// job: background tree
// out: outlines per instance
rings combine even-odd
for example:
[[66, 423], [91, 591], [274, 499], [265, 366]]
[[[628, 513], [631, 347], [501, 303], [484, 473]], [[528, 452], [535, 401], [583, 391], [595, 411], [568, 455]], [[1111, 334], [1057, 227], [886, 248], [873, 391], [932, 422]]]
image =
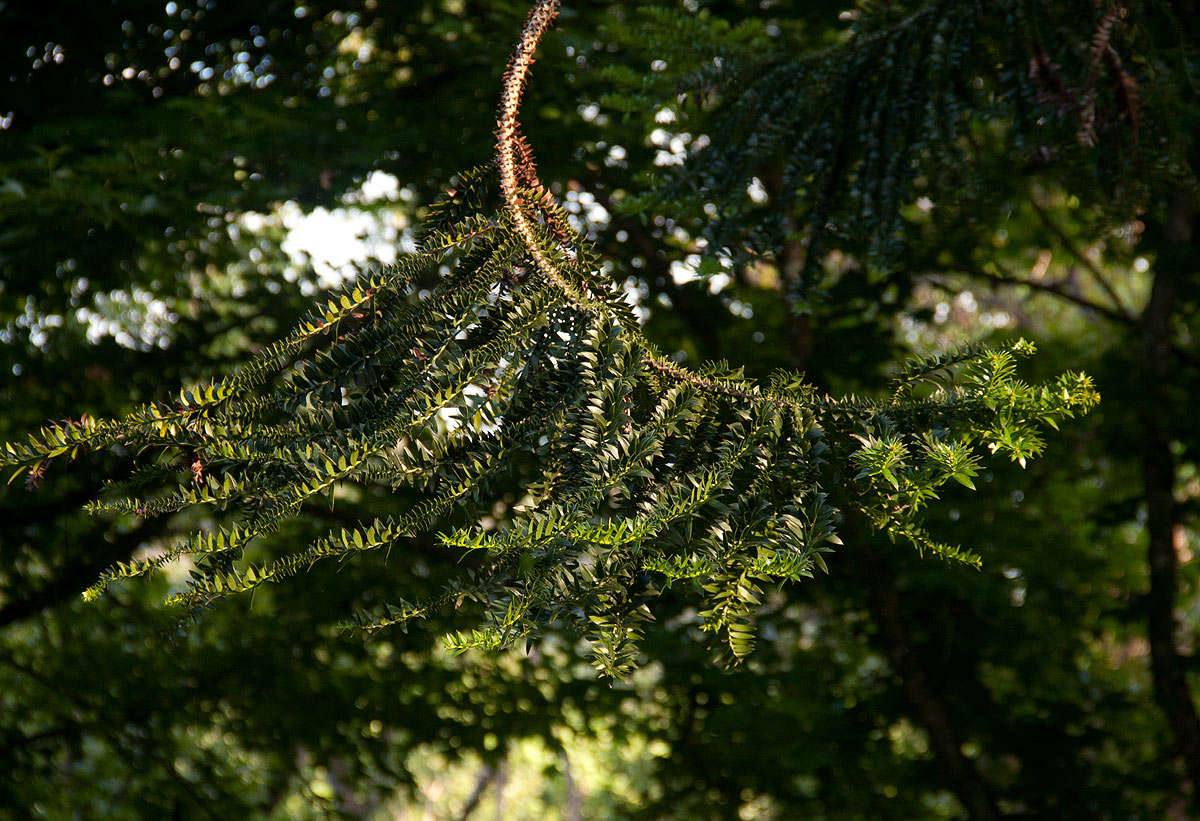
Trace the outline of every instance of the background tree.
[[[1173, 805], [1177, 774], [1162, 765], [1167, 728], [1151, 699], [1138, 594], [1147, 585], [1146, 566], [1137, 555], [1140, 537], [1137, 500], [1128, 496], [1129, 478], [1137, 475], [1140, 436], [1132, 435], [1140, 391], [1122, 392], [1121, 385], [1130, 385], [1129, 350], [1136, 350], [1116, 327], [1138, 332], [1139, 325], [1107, 315], [1100, 283], [1088, 283], [1088, 266], [1070, 248], [1080, 248], [1133, 311], [1146, 299], [1148, 277], [1160, 275], [1159, 259], [1131, 241], [1137, 232], [1107, 230], [1127, 225], [1089, 190], [1068, 188], [1051, 173], [1047, 189], [1037, 189], [1048, 172], [1017, 175], [1005, 142], [1005, 114], [985, 109], [980, 122], [990, 122], [997, 133], [977, 147], [980, 159], [961, 169], [985, 172], [979, 198], [930, 197], [933, 209], [906, 208], [904, 219], [906, 241], [884, 273], [855, 259], [868, 259], [870, 253], [839, 237], [807, 323], [790, 319], [773, 256], [755, 264], [725, 267], [722, 258], [705, 264], [704, 251], [674, 223], [629, 217], [615, 206], [624, 191], [645, 190], [628, 175], [652, 164], [660, 151], [672, 152], [671, 123], [647, 124], [645, 143], [639, 118], [624, 121], [604, 108], [574, 107], [579, 98], [613, 91], [613, 78], [598, 78], [581, 67], [627, 61], [640, 77], [657, 57], [615, 55], [594, 33], [596, 20], [608, 19], [608, 9], [590, 6], [583, 17], [565, 20], [563, 33], [549, 43], [542, 77], [559, 73], [570, 82], [534, 84], [535, 111], [560, 118], [543, 135], [537, 121], [525, 123], [545, 162], [563, 162], [563, 171], [543, 166], [543, 178], [569, 180], [607, 206], [612, 220], [595, 227], [607, 254], [644, 272], [635, 284], [643, 290], [642, 308], [650, 313], [648, 330], [670, 350], [680, 348], [694, 361], [725, 356], [766, 372], [779, 365], [795, 365], [798, 346], [786, 340], [811, 338], [809, 372], [819, 384], [866, 391], [877, 385], [883, 364], [896, 359], [893, 345], [931, 347], [978, 337], [1020, 324], [1022, 334], [1038, 336], [1047, 372], [1082, 365], [1098, 376], [1107, 401], [1101, 414], [1072, 445], [1054, 444], [1054, 460], [1032, 464], [1029, 473], [992, 473], [990, 487], [1021, 488], [1020, 496], [989, 492], [979, 499], [953, 499], [939, 535], [980, 551], [986, 560], [981, 575], [952, 574], [916, 565], [884, 545], [874, 547], [874, 560], [887, 555], [890, 569], [880, 574], [882, 585], [865, 585], [854, 563], [834, 563], [830, 580], [789, 593], [789, 605], [773, 598], [761, 620], [779, 622], [778, 641], [763, 641], [748, 670], [728, 676], [713, 670], [705, 653], [681, 650], [678, 637], [696, 629], [688, 620], [655, 628], [648, 638], [651, 653], [665, 661], [650, 685], [643, 682], [634, 715], [616, 711], [620, 694], [579, 681], [574, 696], [566, 690], [547, 697], [547, 704], [587, 704], [587, 714], [597, 722], [611, 708], [626, 731], [664, 740], [670, 753], [658, 759], [642, 795], [650, 815], [734, 813], [743, 805], [778, 812], [847, 817], [885, 814], [956, 814], [982, 792], [991, 794], [999, 810], [1068, 814], [1156, 814]], [[163, 750], [164, 734], [176, 738], [185, 759], [225, 760], [186, 728], [214, 726], [200, 687], [168, 687], [172, 674], [185, 683], [189, 678], [172, 667], [160, 670], [162, 689], [149, 690], [126, 671], [151, 668], [152, 651], [122, 627], [134, 619], [142, 593], [151, 601], [156, 591], [129, 591], [107, 621], [69, 602], [43, 614], [38, 605], [55, 602], [53, 595], [35, 600], [31, 609], [11, 611], [37, 615], [6, 631], [9, 657], [28, 669], [23, 673], [10, 667], [13, 728], [33, 741], [9, 746], [20, 765], [11, 770], [18, 798], [86, 802], [91, 795], [118, 796], [116, 803], [136, 814], [137, 800], [152, 806], [202, 807], [219, 781], [213, 776], [193, 780], [205, 786], [194, 796], [165, 757], [155, 758], [146, 750]], [[273, 697], [294, 694], [296, 702], [332, 704], [325, 689], [320, 696], [308, 688], [322, 682], [347, 694], [345, 710], [328, 721], [309, 721], [294, 708], [267, 713], [258, 724], [244, 719], [272, 701], [259, 690], [253, 697], [237, 698], [247, 688], [245, 674], [232, 665], [225, 667], [222, 710], [238, 717], [237, 730], [227, 730], [224, 737], [259, 750], [278, 751], [256, 762], [256, 772], [275, 785], [273, 793], [240, 782], [226, 794], [266, 807], [286, 792], [290, 774], [305, 770], [297, 746], [315, 749], [314, 759], [326, 764], [338, 758], [359, 762], [362, 749], [354, 725], [369, 733], [368, 715], [375, 710], [387, 732], [406, 720], [402, 712], [377, 713], [392, 692], [385, 687], [368, 698], [369, 711], [354, 706], [348, 696], [377, 676], [376, 660], [364, 653], [357, 668], [347, 666], [348, 647], [340, 642], [329, 643], [310, 626], [335, 621], [337, 612], [314, 612], [312, 599], [299, 595], [291, 599], [278, 592], [271, 602], [260, 596], [250, 614], [229, 611], [243, 632], [256, 623], [262, 633], [245, 632], [241, 653], [277, 648], [281, 674], [253, 681], [254, 687], [278, 687]], [[67, 594], [78, 590], [101, 565], [124, 554], [97, 556], [98, 540], [86, 538], [79, 522], [73, 542], [57, 535], [71, 532], [54, 523], [55, 507], [41, 512], [42, 529], [20, 515], [29, 511], [31, 498], [15, 487], [4, 550], [39, 559], [8, 562], [13, 603], [52, 589], [45, 581]], [[1154, 128], [1179, 127], [1176, 133], [1185, 134], [1191, 105], [1186, 82], [1186, 63], [1146, 63], [1145, 54], [1186, 56], [1193, 46], [1189, 35], [1178, 41], [1164, 28], [1130, 57], [1128, 43], [1118, 53], [1129, 76], [1136, 80], [1142, 129], [1155, 111]], [[513, 739], [536, 731], [528, 722], [486, 716], [484, 704], [517, 704], [504, 689], [505, 674], [497, 674], [498, 691], [479, 686], [477, 661], [470, 662], [475, 691], [464, 699], [481, 698], [478, 712], [466, 711], [457, 725], [430, 721], [425, 738], [484, 749], [486, 731]], [[49, 710], [29, 671], [53, 682], [70, 670], [90, 669], [71, 653], [88, 645], [100, 660], [123, 652], [130, 660], [109, 670], [102, 681], [80, 683], [72, 692], [109, 693], [114, 687], [129, 694], [130, 709], [116, 709], [99, 720], [92, 711], [109, 699], [95, 698]], [[6, 382], [7, 390], [22, 390], [20, 405], [5, 396], [5, 420], [14, 432], [72, 404], [60, 393], [38, 408], [32, 399], [62, 388], [55, 372], [80, 373], [21, 342], [28, 330], [13, 336], [27, 375], [43, 362], [43, 380]], [[429, 39], [425, 47], [463, 48], [464, 61], [482, 53], [489, 28], [479, 21], [504, 20], [511, 32], [525, 9], [467, 4], [461, 7], [430, 9], [459, 36], [451, 41], [437, 28], [417, 28], [412, 40]], [[116, 372], [136, 384], [139, 371], [148, 397], [174, 378], [157, 379], [169, 362], [195, 362], [179, 372], [185, 380], [211, 368], [203, 358], [235, 359], [239, 354], [188, 343], [181, 323], [169, 354], [129, 355], [112, 345], [109, 361], [125, 360]], [[841, 8], [779, 4], [768, 13], [752, 12], [766, 29], [812, 48], [838, 44], [853, 22], [836, 20]], [[1178, 477], [1174, 555], [1188, 557], [1189, 468], [1185, 403], [1191, 370], [1173, 371], [1177, 411], [1156, 404], [1174, 433], [1173, 465]], [[1062, 38], [1047, 38], [1074, 59], [1055, 58], [1081, 90], [1086, 88], [1086, 57], [1094, 30], [1077, 15]], [[937, 700], [958, 738], [958, 762], [944, 760], [948, 748], [928, 730], [929, 707], [914, 706], [913, 674]], [[223, 623], [224, 609], [206, 619], [195, 656], [197, 673], [217, 664], [214, 649], [240, 633]], [[695, 267], [719, 264], [732, 280], [724, 288], [675, 283], [671, 264], [695, 254]], [[486, 151], [493, 75], [479, 79], [480, 94], [472, 105], [468, 94], [447, 97], [447, 105], [461, 100], [479, 129], [480, 150]], [[258, 302], [272, 311], [291, 305], [284, 327], [301, 307], [293, 286], [280, 284], [289, 301], [268, 292], [218, 302], [228, 310]], [[1109, 62], [1098, 75], [1105, 78], [1100, 106], [1112, 106], [1118, 132], [1130, 119], [1113, 91], [1123, 82]], [[1194, 596], [1194, 566], [1185, 562], [1177, 579], [1185, 622], [1178, 636], [1184, 645], [1196, 626], [1186, 603]], [[281, 184], [288, 197], [310, 189], [313, 203], [329, 196], [313, 172], [296, 168], [296, 183]], [[350, 591], [369, 590], [377, 575], [347, 571], [329, 576], [326, 584]], [[92, 407], [96, 413], [118, 411], [129, 391], [75, 382], [70, 384], [111, 398]], [[1072, 108], [1063, 106], [1061, 136], [1047, 148], [1073, 152], [1077, 143]], [[338, 156], [347, 157], [358, 140], [381, 136], [373, 129], [349, 129], [338, 136]], [[463, 692], [437, 683], [431, 673], [409, 676], [417, 692]], [[553, 140], [572, 132], [583, 147], [581, 157], [552, 149]], [[1024, 56], [1027, 43], [991, 30], [996, 46]], [[1010, 278], [1018, 271], [1029, 271], [1027, 284], [991, 291], [991, 278]], [[28, 239], [6, 255], [6, 260], [45, 251], [47, 244]], [[62, 559], [92, 561], [92, 568], [73, 577], [64, 572], [70, 565], [46, 550], [63, 550]], [[91, 93], [102, 88], [103, 75], [95, 77], [84, 104], [111, 105], [118, 99]], [[339, 782], [360, 790], [377, 781], [355, 769]], [[1118, 38], [1148, 29], [1136, 15], [1120, 25]], [[1186, 336], [1179, 336], [1186, 312], [1175, 313], [1173, 348], [1185, 351]], [[305, 135], [304, 121], [280, 104], [281, 123], [298, 125], [294, 133]], [[201, 285], [216, 287], [228, 270], [216, 261]], [[1049, 225], [1025, 198], [1030, 190], [1043, 196], [1037, 201], [1054, 219]], [[60, 142], [79, 129], [50, 126], [45, 133]], [[316, 77], [326, 66], [310, 56], [301, 75]], [[733, 3], [713, 10], [737, 20], [747, 10]], [[76, 328], [77, 363], [93, 357]], [[262, 324], [253, 336], [261, 341], [276, 335], [280, 326]], [[281, 7], [277, 25], [284, 29], [296, 19], [291, 7]], [[73, 639], [65, 645], [45, 640], [71, 626]], [[296, 644], [304, 625], [315, 638], [307, 651]], [[28, 119], [15, 118], [5, 139], [21, 135]], [[971, 279], [946, 259], [973, 261]], [[349, 792], [333, 796], [332, 802], [348, 809], [355, 806]], [[742, 204], [747, 212], [772, 210], [748, 196]], [[312, 664], [323, 646], [333, 650], [314, 675]], [[1161, 181], [1141, 203], [1163, 202]], [[675, 89], [655, 98], [651, 113], [674, 98]], [[44, 236], [61, 218], [40, 223], [32, 237]], [[114, 215], [122, 202], [141, 202], [134, 194], [108, 202]], [[542, 727], [570, 720], [547, 710]], [[760, 178], [769, 198], [775, 184], [766, 169]], [[174, 282], [175, 266], [158, 269], [163, 282]], [[329, 15], [311, 7], [310, 21], [330, 22]], [[400, 175], [405, 184], [423, 192], [425, 182]], [[50, 472], [45, 483], [68, 482], [72, 477]], [[81, 29], [81, 39], [99, 40], [94, 26]], [[150, 95], [134, 108], [149, 111], [156, 105]], [[18, 202], [5, 214], [26, 214], [30, 208]], [[226, 338], [238, 338], [247, 328], [239, 321]], [[659, 628], [671, 654], [656, 649]], [[802, 244], [792, 249], [794, 262], [805, 260]], [[24, 312], [25, 299], [15, 299], [13, 317]], [[365, 148], [364, 170], [378, 157]], [[503, 58], [498, 52], [489, 64], [497, 72]], [[467, 163], [446, 161], [446, 174]], [[373, 105], [382, 107], [390, 99], [380, 92]], [[69, 333], [50, 330], [48, 336], [62, 341]], [[76, 792], [62, 790], [64, 777], [71, 779]], [[313, 108], [334, 104], [327, 98], [316, 98]], [[180, 219], [195, 219], [188, 207], [180, 209]], [[96, 775], [96, 767], [116, 775], [109, 780]], [[430, 128], [434, 138], [445, 131], [440, 122]], [[221, 177], [199, 174], [193, 184]], [[1090, 177], [1072, 170], [1077, 185]], [[973, 298], [942, 296], [961, 293], [965, 286]], [[76, 762], [61, 775], [57, 763]], [[159, 745], [143, 742], [150, 729]], [[59, 66], [74, 68], [68, 53]], [[190, 339], [213, 338], [211, 329]], [[129, 540], [146, 542], [146, 530]], [[436, 66], [428, 59], [413, 71]], [[414, 747], [422, 731], [410, 731]], [[1094, 11], [1097, 28], [1105, 10]], [[229, 241], [218, 232], [207, 240]], [[563, 102], [546, 101], [561, 91]], [[1081, 299], [1091, 304], [1074, 314]], [[226, 657], [240, 659], [237, 646]], [[478, 732], [477, 720], [492, 725]], [[293, 622], [279, 619], [285, 608]], [[792, 743], [801, 733], [809, 743]], [[866, 14], [862, 26], [878, 19]], [[98, 737], [112, 746], [94, 746]], [[662, 213], [685, 213], [663, 206]], [[366, 670], [357, 680], [350, 670]], [[398, 749], [394, 735], [386, 747]], [[310, 740], [319, 734], [325, 747]], [[706, 132], [689, 124], [694, 135]]]

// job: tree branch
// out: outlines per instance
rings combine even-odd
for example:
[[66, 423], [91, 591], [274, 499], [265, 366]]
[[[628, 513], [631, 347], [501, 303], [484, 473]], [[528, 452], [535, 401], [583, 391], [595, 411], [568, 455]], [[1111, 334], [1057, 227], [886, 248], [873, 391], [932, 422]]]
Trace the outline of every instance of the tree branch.
[[1045, 208], [1031, 196], [1029, 200], [1042, 223], [1056, 236], [1063, 248], [1086, 268], [1113, 303], [1113, 310], [1128, 321], [1134, 321], [1134, 316], [1124, 305], [1114, 288], [1096, 264], [1080, 250], [1073, 240], [1052, 218]]
[[74, 564], [65, 567], [47, 584], [33, 593], [6, 603], [0, 610], [0, 630], [11, 624], [34, 616], [79, 594], [96, 580], [101, 573], [118, 561], [128, 560], [130, 556], [139, 545], [160, 535], [166, 530], [168, 520], [164, 517], [147, 520], [137, 531], [118, 537], [112, 545], [99, 538], [92, 541], [99, 544], [105, 544], [106, 549], [98, 555], [89, 555]]
[[1021, 286], [1051, 294], [1101, 315], [1116, 323], [1129, 326], [1136, 325], [1137, 319], [1103, 304], [1097, 303], [1063, 289], [1059, 283], [1038, 281], [995, 274], [979, 266], [961, 264], [946, 269], [951, 272], [1001, 285]]

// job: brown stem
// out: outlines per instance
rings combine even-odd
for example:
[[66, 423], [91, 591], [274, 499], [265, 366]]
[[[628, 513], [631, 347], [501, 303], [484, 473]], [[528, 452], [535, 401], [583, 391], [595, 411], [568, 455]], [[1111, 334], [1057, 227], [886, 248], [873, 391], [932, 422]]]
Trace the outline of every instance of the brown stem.
[[541, 272], [556, 286], [568, 295], [575, 294], [575, 289], [562, 278], [537, 241], [536, 235], [522, 202], [518, 174], [528, 175], [536, 173], [521, 159], [529, 154], [520, 138], [519, 113], [525, 87], [534, 62], [536, 49], [560, 11], [560, 0], [539, 0], [530, 12], [503, 79], [500, 103], [500, 114], [497, 126], [497, 160], [501, 190], [513, 224]]
[[[561, 0], [539, 0], [530, 12], [503, 79], [497, 133], [497, 160], [502, 194], [511, 220], [539, 271], [570, 301], [584, 311], [603, 310], [601, 303], [563, 277], [538, 240], [527, 210], [528, 205], [550, 197], [538, 181], [539, 193], [521, 189], [521, 179], [537, 181], [536, 169], [532, 167], [532, 153], [521, 137], [519, 119], [520, 106], [539, 43], [554, 21], [561, 8]], [[646, 365], [671, 378], [687, 381], [706, 391], [757, 401], [779, 401], [778, 397], [762, 395], [753, 385], [744, 389], [699, 376], [653, 352], [653, 347], [643, 337], [641, 341], [646, 349], [643, 360]], [[637, 327], [629, 327], [630, 331], [640, 337]], [[546, 208], [538, 208], [540, 214], [546, 217]], [[553, 218], [549, 216], [550, 229], [554, 231]], [[566, 244], [559, 249], [571, 253]]]

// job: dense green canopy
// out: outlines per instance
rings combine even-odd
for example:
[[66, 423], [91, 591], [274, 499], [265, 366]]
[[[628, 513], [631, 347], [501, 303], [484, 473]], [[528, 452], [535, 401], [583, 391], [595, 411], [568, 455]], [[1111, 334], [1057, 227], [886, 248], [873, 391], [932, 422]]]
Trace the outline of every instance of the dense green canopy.
[[[3, 441], [35, 433], [34, 450], [7, 455], [38, 472], [0, 497], [4, 800], [43, 817], [105, 806], [114, 815], [381, 812], [409, 778], [428, 788], [428, 760], [464, 755], [493, 801], [531, 736], [555, 750], [539, 800], [549, 813], [665, 817], [1148, 815], [1185, 811], [1200, 751], [1189, 649], [1197, 628], [1191, 522], [1194, 265], [1191, 261], [1196, 121], [1189, 8], [1026, 4], [972, 17], [960, 3], [846, 9], [823, 4], [682, 3], [668, 14], [581, 3], [546, 40], [522, 121], [558, 209], [539, 198], [542, 254], [565, 254], [579, 301], [607, 300], [615, 313], [581, 311], [541, 265], [506, 205], [460, 172], [491, 155], [493, 105], [508, 47], [528, 9], [509, 2], [233, 6], [210, 2], [53, 13], [1, 10], [6, 66], [0, 180]], [[256, 488], [248, 508], [301, 487], [238, 568], [208, 563], [190, 591], [179, 575], [115, 587], [90, 605], [77, 596], [115, 562], [152, 561], [190, 533], [235, 535], [234, 523], [146, 491], [167, 481], [198, 502], [211, 477]], [[1074, 368], [1094, 374], [1106, 401], [1089, 419], [1033, 440], [1025, 419], [1066, 408], [1014, 376], [1007, 353], [984, 354], [955, 384], [894, 391], [901, 363], [982, 343], [1022, 352], [1016, 332], [1039, 343], [1033, 384]], [[336, 210], [393, 238], [399, 262], [299, 317], [336, 272], [296, 250], [313, 214]], [[478, 610], [445, 608], [364, 644], [336, 629], [356, 609], [370, 626], [464, 583], [453, 545], [535, 557], [479, 594], [499, 632], [476, 634]], [[721, 553], [721, 521], [794, 520], [801, 561], [780, 576], [807, 573], [817, 528], [840, 534], [827, 574], [801, 585], [767, 585], [758, 552]], [[391, 455], [362, 446], [392, 394], [413, 419], [448, 378], [472, 386], [486, 372], [498, 384], [455, 410], [481, 427], [436, 425]], [[504, 545], [459, 510], [437, 541], [402, 518], [429, 501], [426, 485], [396, 481], [415, 466], [445, 489], [487, 454], [504, 465], [477, 510]], [[143, 472], [109, 518], [76, 514], [137, 443], [181, 449]], [[611, 686], [587, 673], [573, 617], [600, 645], [629, 627], [589, 616], [629, 616], [653, 595], [653, 621], [636, 620], [640, 649], [613, 644], [602, 668], [643, 670]], [[561, 487], [597, 494], [618, 473], [628, 507], [537, 509], [547, 459], [558, 461]], [[671, 533], [652, 554], [598, 573], [580, 545], [636, 544], [629, 533], [653, 520]], [[710, 400], [686, 375], [784, 400], [802, 409], [793, 417]], [[978, 553], [983, 570], [917, 559], [874, 530]], [[203, 599], [244, 585], [254, 597], [223, 599], [185, 626], [155, 604], [167, 593]], [[312, 563], [283, 558], [309, 545], [352, 549], [356, 557], [271, 585]], [[512, 654], [446, 655], [435, 639], [450, 631], [459, 647], [529, 636]], [[1045, 442], [1051, 459], [977, 467], [972, 440], [1023, 459]], [[716, 624], [741, 666], [724, 673], [701, 629]], [[521, 595], [533, 630], [505, 633], [509, 605]], [[495, 437], [500, 401], [532, 430]], [[274, 452], [315, 472], [299, 476], [255, 466]], [[129, 441], [39, 467], [40, 453]], [[678, 500], [653, 491], [670, 474], [696, 480]], [[164, 414], [194, 413], [210, 427], [161, 429]], [[391, 521], [387, 554], [357, 550], [379, 527]], [[747, 382], [694, 366], [723, 358], [743, 368]], [[611, 757], [578, 781], [591, 738]], [[648, 476], [623, 477], [642, 449], [658, 455]], [[395, 175], [396, 188], [358, 188], [373, 170]], [[466, 237], [473, 214], [495, 227], [495, 239]], [[470, 782], [439, 806], [458, 812], [472, 801]], [[578, 522], [562, 549], [528, 552]], [[1088, 403], [1088, 383], [1071, 380], [1064, 401]], [[515, 271], [500, 303], [483, 284]], [[722, 461], [734, 441], [747, 444], [745, 464]], [[325, 451], [314, 437], [337, 431], [345, 447]], [[239, 424], [240, 450], [213, 454]], [[780, 529], [758, 534], [777, 561]], [[752, 622], [760, 639], [754, 652], [737, 637]], [[635, 784], [619, 781], [642, 748]], [[217, 386], [179, 399], [179, 384]]]

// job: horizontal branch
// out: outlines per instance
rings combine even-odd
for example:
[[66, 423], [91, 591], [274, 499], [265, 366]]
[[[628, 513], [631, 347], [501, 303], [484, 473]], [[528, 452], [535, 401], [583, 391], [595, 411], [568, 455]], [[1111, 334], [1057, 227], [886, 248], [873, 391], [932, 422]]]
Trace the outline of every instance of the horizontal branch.
[[1133, 315], [1125, 306], [1114, 288], [1094, 261], [1081, 251], [1072, 239], [1061, 226], [1056, 223], [1046, 209], [1031, 196], [1030, 201], [1034, 210], [1045, 227], [1053, 233], [1066, 251], [1086, 268], [1112, 302], [1115, 310], [1128, 319], [1134, 319]]
[[1051, 294], [1101, 315], [1113, 322], [1131, 327], [1137, 324], [1136, 318], [1106, 305], [1098, 303], [1064, 289], [1057, 283], [1032, 280], [995, 274], [979, 266], [958, 265], [947, 269], [950, 273], [955, 273], [1001, 285], [1021, 286]]

